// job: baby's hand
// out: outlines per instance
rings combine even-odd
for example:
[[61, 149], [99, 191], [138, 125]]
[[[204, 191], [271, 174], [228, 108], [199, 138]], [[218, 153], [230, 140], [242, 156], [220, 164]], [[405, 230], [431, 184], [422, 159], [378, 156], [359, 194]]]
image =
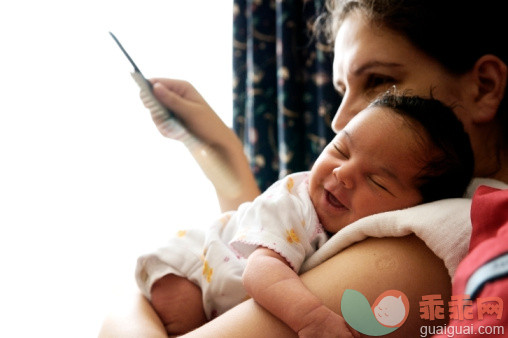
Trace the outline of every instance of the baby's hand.
[[321, 338], [328, 337], [351, 338], [359, 338], [360, 334], [356, 331], [350, 328], [346, 323], [343, 317], [339, 315], [322, 305], [311, 312], [302, 319], [308, 323], [301, 329], [298, 332], [299, 337], [306, 338], [317, 337]]

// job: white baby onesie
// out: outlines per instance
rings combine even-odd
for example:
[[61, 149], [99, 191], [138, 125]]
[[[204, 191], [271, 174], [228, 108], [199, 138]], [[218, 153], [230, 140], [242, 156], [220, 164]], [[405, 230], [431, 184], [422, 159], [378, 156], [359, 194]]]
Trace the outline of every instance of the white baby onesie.
[[175, 237], [165, 246], [153, 253], [141, 256], [138, 260], [136, 271], [136, 280], [143, 293], [149, 298], [152, 285], [158, 279], [170, 273], [187, 278], [201, 288], [203, 296], [203, 304], [208, 320], [216, 317], [246, 299], [247, 295], [242, 285], [241, 278], [249, 255], [259, 246], [271, 249], [283, 256], [295, 271], [299, 271], [305, 259], [311, 255], [327, 241], [328, 237], [318, 219], [308, 193], [308, 171], [290, 175], [278, 181], [253, 201], [242, 204], [237, 211], [225, 213], [206, 230], [196, 229], [179, 231]]

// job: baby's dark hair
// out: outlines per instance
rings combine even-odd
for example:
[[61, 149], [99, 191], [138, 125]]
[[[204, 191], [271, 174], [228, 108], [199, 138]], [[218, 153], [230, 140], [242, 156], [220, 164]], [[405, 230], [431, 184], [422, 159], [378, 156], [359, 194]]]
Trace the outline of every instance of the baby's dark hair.
[[[465, 131], [462, 124], [455, 115], [452, 109], [432, 97], [428, 98], [403, 94], [395, 94], [389, 90], [371, 103], [369, 107], [387, 107], [403, 117], [406, 122], [415, 130], [421, 141], [426, 156], [423, 160], [425, 164], [416, 177], [416, 184], [422, 195], [423, 203], [446, 198], [462, 197], [473, 175], [474, 165], [474, 157], [468, 134]], [[424, 128], [425, 134], [423, 134], [418, 126]]]

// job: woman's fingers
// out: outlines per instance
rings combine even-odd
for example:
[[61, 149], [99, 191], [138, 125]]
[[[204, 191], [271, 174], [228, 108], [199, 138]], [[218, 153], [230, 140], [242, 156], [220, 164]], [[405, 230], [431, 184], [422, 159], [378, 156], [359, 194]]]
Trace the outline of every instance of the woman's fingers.
[[155, 96], [160, 102], [171, 110], [175, 112], [178, 116], [182, 116], [182, 118], [186, 118], [181, 115], [186, 115], [189, 110], [196, 109], [196, 106], [204, 105], [206, 107], [204, 100], [201, 102], [197, 102], [186, 97], [181, 95], [181, 94], [170, 89], [169, 89], [160, 82], [155, 82], [153, 88], [153, 92]]
[[179, 96], [191, 101], [198, 102], [203, 102], [205, 101], [199, 93], [189, 81], [173, 79], [163, 78], [154, 78], [149, 81], [153, 83], [151, 84], [159, 83], [169, 90], [173, 92]]
[[165, 79], [157, 80], [153, 80], [153, 92], [155, 96], [161, 103], [172, 111], [191, 132], [203, 140], [214, 144], [221, 143], [219, 138], [224, 137], [225, 129], [229, 129], [196, 90], [187, 81]]

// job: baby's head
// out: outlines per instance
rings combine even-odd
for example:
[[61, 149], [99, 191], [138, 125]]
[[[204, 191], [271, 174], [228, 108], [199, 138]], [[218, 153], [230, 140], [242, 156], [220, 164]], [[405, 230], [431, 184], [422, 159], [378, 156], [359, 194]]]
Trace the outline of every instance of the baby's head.
[[468, 136], [451, 109], [437, 100], [405, 95], [387, 93], [374, 101], [365, 109], [356, 115], [336, 136], [324, 150], [312, 168], [309, 184], [309, 192], [319, 218], [326, 230], [333, 233], [359, 219], [376, 213], [409, 207], [421, 203], [446, 198], [461, 197], [471, 179], [473, 171], [473, 156]]
[[431, 98], [427, 99], [416, 96], [400, 95], [385, 93], [369, 105], [369, 107], [386, 107], [403, 117], [408, 127], [414, 129], [415, 141], [419, 143], [420, 151], [415, 152], [414, 156], [420, 156], [420, 161], [424, 166], [415, 178], [415, 183], [421, 194], [423, 203], [446, 198], [462, 197], [472, 177], [474, 168], [474, 158], [469, 138], [461, 123], [450, 108], [439, 101]]

